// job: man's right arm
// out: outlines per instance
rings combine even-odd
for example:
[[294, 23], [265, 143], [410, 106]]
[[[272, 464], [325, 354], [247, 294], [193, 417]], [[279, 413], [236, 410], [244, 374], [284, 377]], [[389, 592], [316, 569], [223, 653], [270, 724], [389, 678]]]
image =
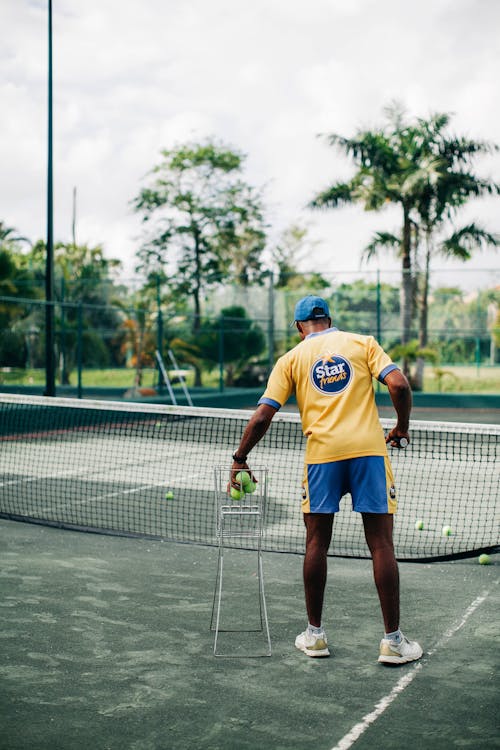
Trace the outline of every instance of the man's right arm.
[[[252, 449], [266, 433], [277, 410], [273, 406], [263, 403], [258, 406], [246, 427], [235, 455], [246, 458]], [[246, 460], [241, 462], [234, 461], [232, 467], [233, 473], [248, 467]]]
[[408, 381], [404, 374], [398, 369], [394, 369], [385, 376], [384, 382], [388, 388], [391, 399], [397, 415], [397, 425], [387, 434], [386, 442], [390, 443], [392, 447], [398, 447], [401, 438], [405, 438], [409, 443], [409, 422], [412, 403], [412, 395], [410, 386]]

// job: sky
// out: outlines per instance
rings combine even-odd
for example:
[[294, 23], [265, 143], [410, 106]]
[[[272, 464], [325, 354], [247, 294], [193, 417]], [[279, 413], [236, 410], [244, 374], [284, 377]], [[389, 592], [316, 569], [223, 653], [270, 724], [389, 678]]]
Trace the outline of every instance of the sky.
[[[360, 269], [362, 251], [376, 230], [398, 230], [401, 218], [395, 209], [370, 214], [355, 206], [318, 213], [306, 208], [314, 194], [354, 172], [349, 160], [326, 144], [325, 133], [353, 136], [358, 129], [381, 125], [384, 106], [399, 100], [411, 116], [425, 117], [436, 111], [453, 113], [453, 133], [500, 143], [499, 51], [500, 1], [488, 0], [262, 0], [53, 0], [54, 148], [54, 232], [56, 241], [72, 240], [73, 190], [76, 186], [76, 241], [103, 245], [107, 256], [122, 260], [124, 278], [132, 277], [142, 229], [131, 204], [163, 150], [185, 142], [214, 138], [246, 154], [243, 178], [256, 187], [264, 189], [271, 244], [291, 223], [305, 226], [314, 248], [301, 262], [301, 268], [343, 278]], [[47, 0], [0, 0], [0, 94], [0, 220], [32, 240], [46, 237], [47, 101]], [[435, 267], [445, 271], [443, 279], [475, 283], [477, 278], [500, 279], [500, 254], [486, 250], [466, 265], [435, 260]], [[490, 232], [500, 232], [499, 198], [487, 198], [468, 204], [457, 223], [479, 220]], [[477, 173], [500, 182], [500, 155], [478, 161]], [[387, 257], [362, 268], [397, 272], [398, 260]], [[488, 275], [478, 269], [497, 269]]]

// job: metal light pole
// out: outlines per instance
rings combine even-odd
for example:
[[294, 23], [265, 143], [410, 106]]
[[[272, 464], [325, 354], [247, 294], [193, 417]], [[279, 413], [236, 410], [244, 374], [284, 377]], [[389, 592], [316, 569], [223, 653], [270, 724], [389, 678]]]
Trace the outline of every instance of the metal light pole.
[[53, 172], [52, 131], [52, 0], [48, 0], [48, 147], [47, 170], [47, 232], [46, 255], [45, 290], [45, 318], [46, 322], [45, 329], [46, 381], [44, 395], [49, 396], [55, 396], [55, 347], [54, 324], [54, 253], [53, 230]]

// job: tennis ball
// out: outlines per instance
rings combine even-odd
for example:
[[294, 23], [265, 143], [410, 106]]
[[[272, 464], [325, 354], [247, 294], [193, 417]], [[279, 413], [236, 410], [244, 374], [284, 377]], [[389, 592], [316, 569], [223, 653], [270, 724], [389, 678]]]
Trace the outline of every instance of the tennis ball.
[[230, 492], [230, 496], [235, 500], [239, 500], [243, 498], [245, 493], [233, 487], [231, 487]]
[[479, 564], [483, 565], [487, 565], [491, 564], [491, 559], [489, 555], [485, 553], [484, 553], [479, 556], [478, 560]]
[[424, 528], [424, 523], [422, 519], [418, 519], [415, 523], [415, 529], [418, 530], [423, 530]]
[[171, 491], [167, 491], [165, 494], [165, 499], [169, 500], [174, 499], [174, 493]]
[[245, 471], [242, 471], [237, 473], [235, 477], [235, 481], [239, 484], [244, 487], [249, 483], [251, 482], [251, 478], [249, 473]]
[[450, 526], [446, 525], [444, 525], [441, 532], [442, 534], [442, 536], [451, 536], [452, 534], [452, 530]]
[[257, 485], [256, 483], [250, 480], [250, 481], [245, 484], [244, 487], [244, 491], [248, 494], [252, 494], [256, 491]]

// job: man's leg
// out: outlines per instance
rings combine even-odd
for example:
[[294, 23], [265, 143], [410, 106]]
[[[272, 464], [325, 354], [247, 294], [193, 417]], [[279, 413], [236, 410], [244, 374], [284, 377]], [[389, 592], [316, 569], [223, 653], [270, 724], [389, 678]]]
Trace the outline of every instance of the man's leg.
[[380, 644], [380, 654], [377, 661], [387, 664], [403, 664], [420, 658], [423, 653], [421, 646], [415, 641], [408, 640], [401, 632], [399, 628], [399, 574], [397, 562], [395, 558], [393, 544], [393, 516], [389, 514], [382, 514], [362, 513], [366, 539], [372, 556], [374, 576], [383, 615], [385, 630], [385, 635]]
[[321, 621], [325, 588], [327, 575], [327, 554], [331, 539], [332, 533], [334, 514], [323, 514], [307, 513], [303, 515], [306, 528], [306, 547], [303, 568], [303, 574], [306, 608], [310, 625], [317, 627], [321, 627]]
[[363, 518], [365, 537], [372, 556], [374, 578], [380, 602], [386, 633], [398, 631], [400, 614], [399, 599], [399, 574], [397, 562], [394, 555], [393, 538], [393, 515], [387, 514], [362, 513]]

